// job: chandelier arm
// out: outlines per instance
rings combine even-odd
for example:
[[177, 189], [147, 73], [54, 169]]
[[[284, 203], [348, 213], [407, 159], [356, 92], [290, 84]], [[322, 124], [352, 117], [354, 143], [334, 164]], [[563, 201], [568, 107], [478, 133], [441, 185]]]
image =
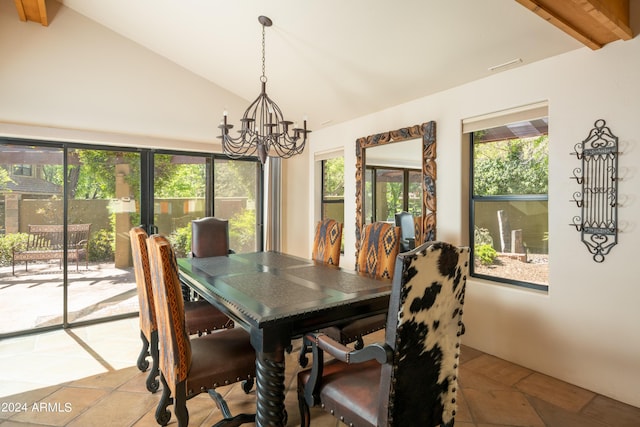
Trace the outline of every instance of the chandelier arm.
[[234, 126], [227, 123], [227, 117], [225, 112], [223, 124], [220, 125], [223, 150], [225, 154], [231, 158], [239, 158], [256, 154], [263, 165], [266, 160], [267, 156], [276, 156], [288, 159], [294, 155], [302, 153], [307, 140], [307, 136], [311, 131], [306, 130], [306, 118], [304, 122], [304, 127], [300, 128], [292, 122], [284, 119], [284, 115], [279, 107], [266, 93], [266, 60], [265, 27], [272, 25], [272, 21], [264, 16], [259, 16], [259, 21], [262, 26], [262, 58], [261, 93], [249, 106], [245, 111], [241, 120], [242, 125], [238, 132], [239, 136], [233, 137], [228, 133]]

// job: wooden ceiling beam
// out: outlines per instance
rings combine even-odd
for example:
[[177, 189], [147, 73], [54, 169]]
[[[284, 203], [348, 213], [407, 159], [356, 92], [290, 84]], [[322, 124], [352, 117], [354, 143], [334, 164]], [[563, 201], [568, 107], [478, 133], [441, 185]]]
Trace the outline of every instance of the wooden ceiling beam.
[[15, 5], [18, 12], [19, 17], [22, 22], [31, 21], [40, 23], [44, 26], [48, 26], [48, 20], [45, 0], [14, 0]]
[[629, 40], [633, 38], [633, 33], [629, 26], [629, 0], [515, 0], [547, 21], [594, 50], [598, 49], [611, 42], [618, 40]]

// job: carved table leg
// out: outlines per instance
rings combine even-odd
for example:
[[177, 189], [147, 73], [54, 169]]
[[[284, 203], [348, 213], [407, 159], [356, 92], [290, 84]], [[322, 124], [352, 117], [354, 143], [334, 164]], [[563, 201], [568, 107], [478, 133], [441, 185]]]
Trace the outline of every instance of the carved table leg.
[[284, 426], [286, 422], [284, 383], [285, 378], [284, 351], [280, 350], [279, 352], [268, 353], [258, 352], [256, 363], [256, 398], [257, 402], [256, 421], [256, 426], [261, 427], [272, 426], [277, 427]]

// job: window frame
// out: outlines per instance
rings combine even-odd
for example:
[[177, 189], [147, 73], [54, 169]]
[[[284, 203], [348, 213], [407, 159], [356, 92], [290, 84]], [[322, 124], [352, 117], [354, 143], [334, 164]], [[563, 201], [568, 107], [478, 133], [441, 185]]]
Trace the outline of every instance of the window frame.
[[[484, 202], [514, 202], [543, 201], [547, 203], [547, 219], [549, 214], [548, 204], [549, 198], [549, 190], [543, 194], [515, 194], [507, 195], [475, 196], [474, 183], [475, 173], [474, 166], [475, 162], [474, 151], [474, 133], [482, 128], [476, 130], [465, 132], [468, 133], [469, 177], [468, 203], [469, 209], [468, 229], [469, 237], [469, 244], [471, 251], [470, 276], [476, 278], [494, 282], [509, 284], [517, 287], [547, 292], [549, 288], [549, 284], [534, 283], [521, 280], [513, 279], [501, 276], [478, 273], [475, 267], [475, 241], [474, 236], [476, 215], [476, 204]], [[509, 124], [528, 120], [511, 120], [505, 115], [503, 124], [498, 126], [494, 125], [484, 127], [485, 130], [494, 127], [505, 126]], [[547, 160], [549, 157], [549, 152], [547, 152]], [[548, 119], [548, 113], [544, 117]], [[548, 130], [546, 135], [549, 135]]]

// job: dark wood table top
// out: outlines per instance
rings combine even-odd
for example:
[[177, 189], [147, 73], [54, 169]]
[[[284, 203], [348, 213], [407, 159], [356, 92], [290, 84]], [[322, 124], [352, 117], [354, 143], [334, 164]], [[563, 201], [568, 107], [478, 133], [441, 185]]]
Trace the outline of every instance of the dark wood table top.
[[[275, 252], [259, 252], [207, 258], [182, 258], [178, 260], [181, 276], [192, 288], [211, 303], [219, 307], [251, 333], [257, 350], [277, 344], [285, 346], [290, 339], [304, 333], [347, 320], [387, 311], [391, 285], [389, 281], [375, 280], [352, 271], [315, 263], [309, 260]], [[270, 336], [266, 344], [263, 336], [266, 329]]]

